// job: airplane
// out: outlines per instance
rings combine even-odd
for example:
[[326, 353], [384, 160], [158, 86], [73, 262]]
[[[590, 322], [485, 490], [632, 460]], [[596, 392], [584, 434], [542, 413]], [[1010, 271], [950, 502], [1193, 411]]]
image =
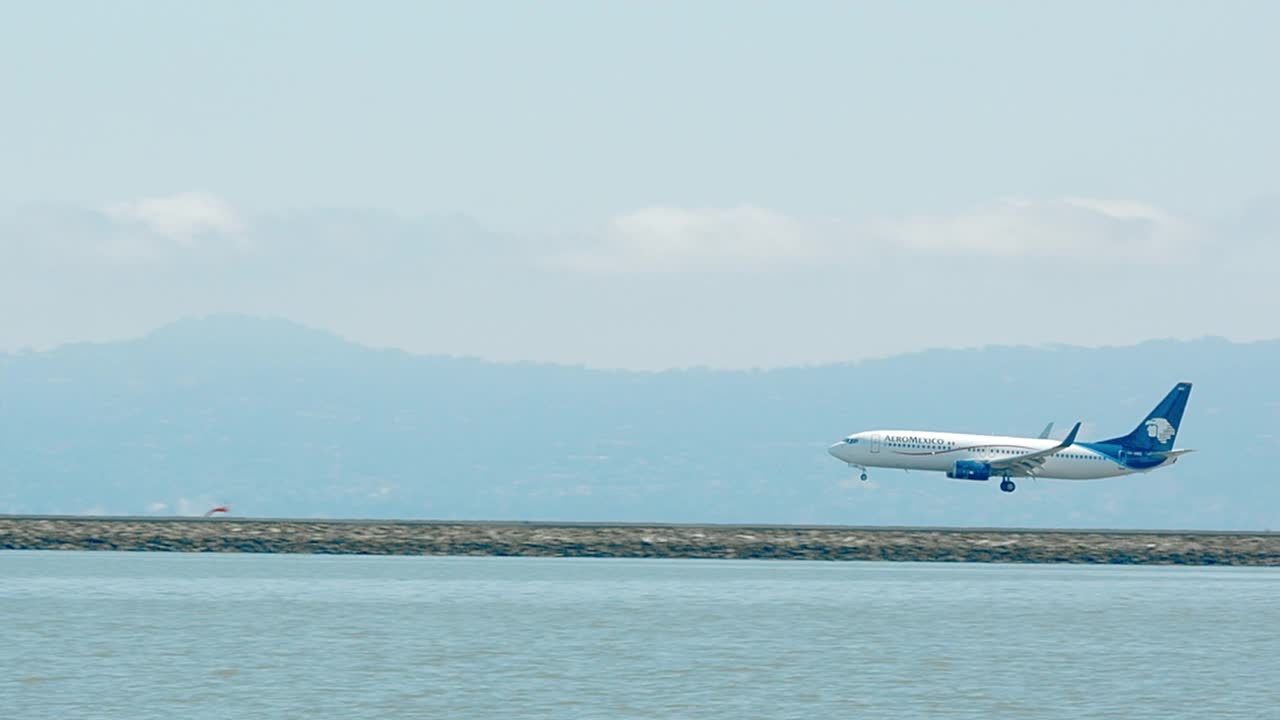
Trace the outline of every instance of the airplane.
[[1146, 472], [1174, 464], [1180, 456], [1193, 451], [1172, 447], [1193, 385], [1182, 381], [1176, 385], [1130, 434], [1097, 442], [1076, 442], [1081, 425], [1078, 421], [1062, 441], [1047, 439], [1052, 424], [1037, 438], [1030, 438], [906, 430], [873, 430], [855, 433], [832, 445], [828, 451], [832, 456], [862, 471], [861, 480], [868, 480], [867, 469], [872, 467], [945, 472], [948, 478], [977, 481], [1000, 478], [1000, 489], [1008, 494], [1017, 489], [1013, 477], [1051, 478], [1076, 480], [1105, 478]]

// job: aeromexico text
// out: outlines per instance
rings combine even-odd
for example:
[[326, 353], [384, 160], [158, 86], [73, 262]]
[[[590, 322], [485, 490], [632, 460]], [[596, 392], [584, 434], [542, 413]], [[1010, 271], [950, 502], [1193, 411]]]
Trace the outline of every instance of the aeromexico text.
[[896, 443], [906, 443], [913, 444], [932, 445], [941, 447], [951, 445], [950, 441], [941, 438], [914, 436], [895, 435], [889, 435], [885, 437], [885, 442]]

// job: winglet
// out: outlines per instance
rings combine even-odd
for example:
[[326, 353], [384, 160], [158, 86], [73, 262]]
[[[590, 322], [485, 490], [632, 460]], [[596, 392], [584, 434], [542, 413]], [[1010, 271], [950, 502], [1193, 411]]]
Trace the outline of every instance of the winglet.
[[1041, 439], [1048, 439], [1051, 432], [1055, 423], [1049, 422], [1041, 433], [1038, 437]]
[[1059, 447], [1064, 448], [1070, 447], [1075, 442], [1077, 434], [1081, 426], [1081, 422], [1077, 422], [1062, 442]]

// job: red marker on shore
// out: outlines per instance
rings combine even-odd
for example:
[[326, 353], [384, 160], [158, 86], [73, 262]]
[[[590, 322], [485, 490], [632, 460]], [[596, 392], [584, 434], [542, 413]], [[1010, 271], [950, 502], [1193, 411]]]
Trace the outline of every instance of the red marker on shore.
[[216, 514], [225, 514], [229, 512], [229, 508], [226, 506], [218, 506], [211, 509], [204, 514], [204, 517], [210, 517]]

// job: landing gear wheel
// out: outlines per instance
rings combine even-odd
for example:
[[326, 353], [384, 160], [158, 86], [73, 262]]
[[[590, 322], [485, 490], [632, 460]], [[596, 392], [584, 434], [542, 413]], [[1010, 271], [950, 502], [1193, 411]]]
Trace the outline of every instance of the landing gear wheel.
[[868, 476], [867, 473], [863, 472], [860, 476], [860, 480], [864, 482], [868, 480]]
[[1017, 488], [1014, 482], [1006, 478], [1000, 484], [1000, 489], [1004, 492], [1009, 493], [1013, 492]]

